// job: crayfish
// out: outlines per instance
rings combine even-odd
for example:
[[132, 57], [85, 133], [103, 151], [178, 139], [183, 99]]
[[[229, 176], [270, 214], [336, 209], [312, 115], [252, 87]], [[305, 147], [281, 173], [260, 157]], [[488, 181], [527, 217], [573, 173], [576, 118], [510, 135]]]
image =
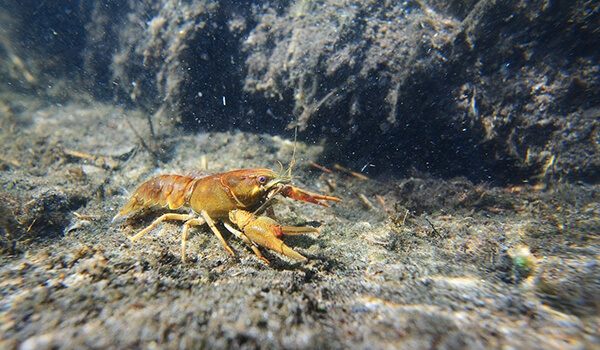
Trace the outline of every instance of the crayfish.
[[[190, 227], [207, 224], [211, 229], [226, 251], [235, 256], [215, 224], [216, 220], [222, 221], [225, 227], [237, 237], [247, 243], [256, 255], [262, 260], [269, 263], [258, 250], [257, 245], [261, 246], [297, 260], [306, 261], [305, 257], [284, 244], [281, 238], [285, 235], [294, 235], [319, 231], [315, 228], [307, 227], [294, 227], [280, 226], [274, 219], [254, 214], [265, 208], [276, 194], [295, 199], [329, 207], [324, 201], [342, 201], [338, 198], [312, 193], [289, 185], [291, 178], [290, 171], [278, 173], [267, 169], [247, 169], [233, 171], [202, 177], [194, 177], [175, 175], [163, 175], [148, 180], [136, 189], [128, 202], [115, 217], [115, 219], [142, 208], [153, 206], [167, 206], [170, 210], [178, 209], [186, 205], [193, 211], [189, 214], [166, 213], [156, 219], [148, 226], [129, 239], [134, 242], [165, 220], [177, 220], [184, 221], [183, 227], [181, 253], [183, 262], [185, 262], [187, 236]], [[240, 230], [235, 229], [233, 225], [237, 226]]]

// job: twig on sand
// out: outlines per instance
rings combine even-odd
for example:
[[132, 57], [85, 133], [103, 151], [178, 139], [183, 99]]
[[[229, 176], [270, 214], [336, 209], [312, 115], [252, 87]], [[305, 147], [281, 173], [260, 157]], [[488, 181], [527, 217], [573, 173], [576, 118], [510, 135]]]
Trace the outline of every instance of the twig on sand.
[[[159, 153], [154, 150], [148, 146], [148, 145], [145, 141], [140, 135], [131, 123], [126, 114], [123, 114], [125, 119], [125, 120], [136, 136], [139, 140], [143, 148], [147, 150], [151, 155], [155, 163], [158, 163], [160, 160]], [[153, 128], [149, 118], [151, 136], [154, 138]]]

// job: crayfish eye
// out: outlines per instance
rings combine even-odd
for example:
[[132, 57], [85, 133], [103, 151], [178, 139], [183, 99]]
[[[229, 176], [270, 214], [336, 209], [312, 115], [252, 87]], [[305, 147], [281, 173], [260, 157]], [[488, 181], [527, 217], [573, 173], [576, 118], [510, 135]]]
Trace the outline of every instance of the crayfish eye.
[[264, 185], [267, 181], [267, 178], [266, 177], [261, 175], [257, 179], [260, 185]]

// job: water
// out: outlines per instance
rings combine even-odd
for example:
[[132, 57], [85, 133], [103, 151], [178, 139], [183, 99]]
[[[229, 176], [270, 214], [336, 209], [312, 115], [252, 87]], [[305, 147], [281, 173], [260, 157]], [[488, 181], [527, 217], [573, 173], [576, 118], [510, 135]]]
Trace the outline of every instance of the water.
[[[495, 348], [505, 344], [515, 348], [597, 347], [598, 343], [598, 260], [600, 147], [598, 65], [598, 7], [594, 1], [555, 2], [427, 1], [386, 2], [366, 1], [220, 2], [216, 1], [62, 2], [21, 2], [0, 0], [0, 197], [0, 348], [85, 347], [135, 347], [402, 348]], [[135, 243], [128, 240], [170, 209], [153, 207], [111, 221], [140, 184], [162, 174], [196, 177], [251, 168], [286, 169], [294, 156], [292, 186], [344, 200], [328, 208], [275, 195], [262, 216], [271, 216], [279, 225], [318, 228], [320, 232], [282, 238], [285, 244], [309, 260], [301, 263], [261, 246], [250, 246], [223, 227], [226, 217], [213, 218], [235, 256], [230, 255], [206, 224], [191, 228], [187, 238], [187, 261], [181, 262], [182, 221], [163, 221]], [[177, 213], [200, 218], [202, 214], [185, 208]], [[241, 188], [226, 187], [241, 197]], [[270, 263], [257, 258], [255, 247]]]

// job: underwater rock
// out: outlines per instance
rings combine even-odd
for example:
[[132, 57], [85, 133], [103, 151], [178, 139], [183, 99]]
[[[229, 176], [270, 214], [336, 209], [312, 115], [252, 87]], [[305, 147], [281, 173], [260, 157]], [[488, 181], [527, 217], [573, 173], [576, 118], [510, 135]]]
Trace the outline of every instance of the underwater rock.
[[580, 316], [589, 315], [596, 315], [599, 310], [599, 306], [597, 302], [597, 296], [600, 292], [600, 284], [597, 278], [600, 272], [600, 266], [596, 260], [584, 257], [571, 258], [567, 259], [552, 257], [545, 261], [541, 264], [539, 273], [535, 275], [535, 284], [536, 292], [546, 303], [562, 312], [566, 312]]
[[[42, 3], [34, 13], [28, 11], [27, 3], [8, 2], [13, 16], [1, 26], [0, 56], [12, 65], [0, 69], [0, 75], [23, 89], [37, 89], [50, 96], [68, 98], [66, 91], [78, 90], [101, 100], [117, 101], [146, 111], [165, 134], [174, 126], [192, 130], [245, 130], [290, 135], [289, 128], [297, 124], [303, 138], [324, 143], [327, 157], [351, 169], [377, 173], [391, 171], [404, 176], [415, 170], [445, 177], [464, 176], [475, 182], [490, 181], [497, 183], [546, 182], [552, 180], [599, 181], [600, 165], [598, 102], [600, 95], [598, 52], [600, 41], [597, 7], [589, 0], [567, 2], [464, 1], [422, 1], [388, 2], [347, 0], [309, 1], [263, 1], [250, 4], [204, 1], [146, 0], [134, 3], [70, 1], [64, 4]], [[51, 28], [50, 33], [39, 32], [39, 28]]]

